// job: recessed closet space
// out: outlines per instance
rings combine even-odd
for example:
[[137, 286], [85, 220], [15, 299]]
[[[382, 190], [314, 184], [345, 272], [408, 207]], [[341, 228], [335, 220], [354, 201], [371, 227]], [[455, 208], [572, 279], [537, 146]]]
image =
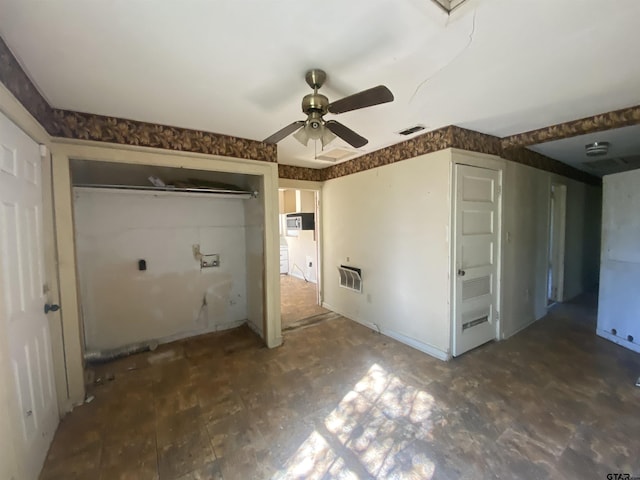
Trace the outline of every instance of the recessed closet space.
[[150, 342], [162, 343], [200, 334], [233, 328], [246, 323], [261, 335], [263, 330], [264, 219], [263, 180], [262, 176], [145, 165], [79, 160], [71, 160], [76, 252], [82, 322], [86, 352], [93, 354]]

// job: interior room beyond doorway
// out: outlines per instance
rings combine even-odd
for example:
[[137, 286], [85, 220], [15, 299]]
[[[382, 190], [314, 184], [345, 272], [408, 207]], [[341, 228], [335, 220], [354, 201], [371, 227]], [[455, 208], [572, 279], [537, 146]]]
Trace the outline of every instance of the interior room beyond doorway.
[[318, 267], [319, 259], [318, 239], [319, 235], [317, 192], [311, 190], [283, 189], [279, 192], [280, 232], [280, 273], [281, 295], [281, 324], [283, 330], [294, 327], [299, 322], [329, 312], [321, 306], [319, 290], [319, 271]]

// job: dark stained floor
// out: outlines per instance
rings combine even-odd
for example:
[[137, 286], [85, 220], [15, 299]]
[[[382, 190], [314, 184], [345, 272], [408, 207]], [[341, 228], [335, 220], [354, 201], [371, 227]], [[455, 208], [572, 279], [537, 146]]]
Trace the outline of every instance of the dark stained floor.
[[95, 400], [75, 410], [60, 424], [41, 479], [242, 479], [327, 479], [331, 478], [484, 479], [605, 479], [610, 472], [640, 475], [640, 389], [633, 385], [640, 372], [640, 356], [593, 335], [593, 313], [580, 304], [560, 305], [554, 313], [507, 341], [489, 344], [452, 361], [441, 362], [341, 317], [287, 334], [283, 347], [271, 351], [263, 347], [247, 327], [162, 346], [155, 352], [135, 356], [100, 367], [96, 373], [102, 384], [90, 388]]
[[317, 294], [317, 284], [305, 281], [296, 277], [289, 275], [280, 275], [281, 297], [281, 324], [283, 329], [290, 327], [304, 319], [329, 312], [330, 311], [318, 305]]

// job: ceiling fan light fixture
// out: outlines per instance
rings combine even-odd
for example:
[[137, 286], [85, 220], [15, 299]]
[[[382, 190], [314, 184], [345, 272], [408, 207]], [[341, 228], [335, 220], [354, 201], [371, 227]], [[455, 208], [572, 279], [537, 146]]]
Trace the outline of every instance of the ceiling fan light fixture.
[[331, 142], [336, 138], [336, 135], [327, 128], [323, 126], [323, 130], [324, 130], [322, 137], [321, 136], [321, 141], [323, 149]]
[[306, 126], [303, 126], [303, 127], [293, 134], [293, 137], [304, 146], [308, 145], [309, 138], [310, 138], [306, 130]]
[[324, 131], [324, 122], [322, 118], [322, 113], [315, 111], [309, 114], [304, 128], [309, 138], [316, 140], [322, 138]]
[[309, 139], [321, 140], [323, 148], [335, 138], [339, 137], [354, 148], [359, 148], [367, 144], [368, 140], [344, 125], [334, 120], [325, 121], [323, 117], [326, 113], [338, 114], [386, 103], [393, 101], [394, 97], [390, 90], [385, 86], [381, 85], [353, 94], [331, 103], [326, 96], [318, 93], [318, 89], [322, 86], [326, 78], [325, 72], [319, 69], [313, 69], [308, 71], [305, 78], [309, 86], [314, 90], [312, 94], [304, 95], [302, 102], [302, 112], [307, 115], [307, 119], [295, 121], [263, 140], [267, 143], [276, 143], [291, 134], [303, 145], [307, 146]]

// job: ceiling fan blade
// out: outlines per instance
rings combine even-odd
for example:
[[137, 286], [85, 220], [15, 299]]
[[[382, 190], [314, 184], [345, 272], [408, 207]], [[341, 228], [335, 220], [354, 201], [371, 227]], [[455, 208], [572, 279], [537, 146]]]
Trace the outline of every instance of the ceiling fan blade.
[[334, 114], [338, 114], [354, 110], [390, 102], [394, 100], [394, 97], [392, 93], [386, 86], [381, 85], [349, 96], [336, 101], [328, 105], [328, 111]]
[[262, 142], [269, 143], [276, 143], [283, 139], [301, 127], [304, 126], [305, 122], [304, 120], [299, 120], [301, 121], [296, 121], [283, 128], [267, 138]]
[[344, 140], [355, 148], [359, 148], [367, 144], [368, 140], [344, 125], [334, 120], [330, 120], [325, 123], [325, 127], [327, 128], [336, 135]]

